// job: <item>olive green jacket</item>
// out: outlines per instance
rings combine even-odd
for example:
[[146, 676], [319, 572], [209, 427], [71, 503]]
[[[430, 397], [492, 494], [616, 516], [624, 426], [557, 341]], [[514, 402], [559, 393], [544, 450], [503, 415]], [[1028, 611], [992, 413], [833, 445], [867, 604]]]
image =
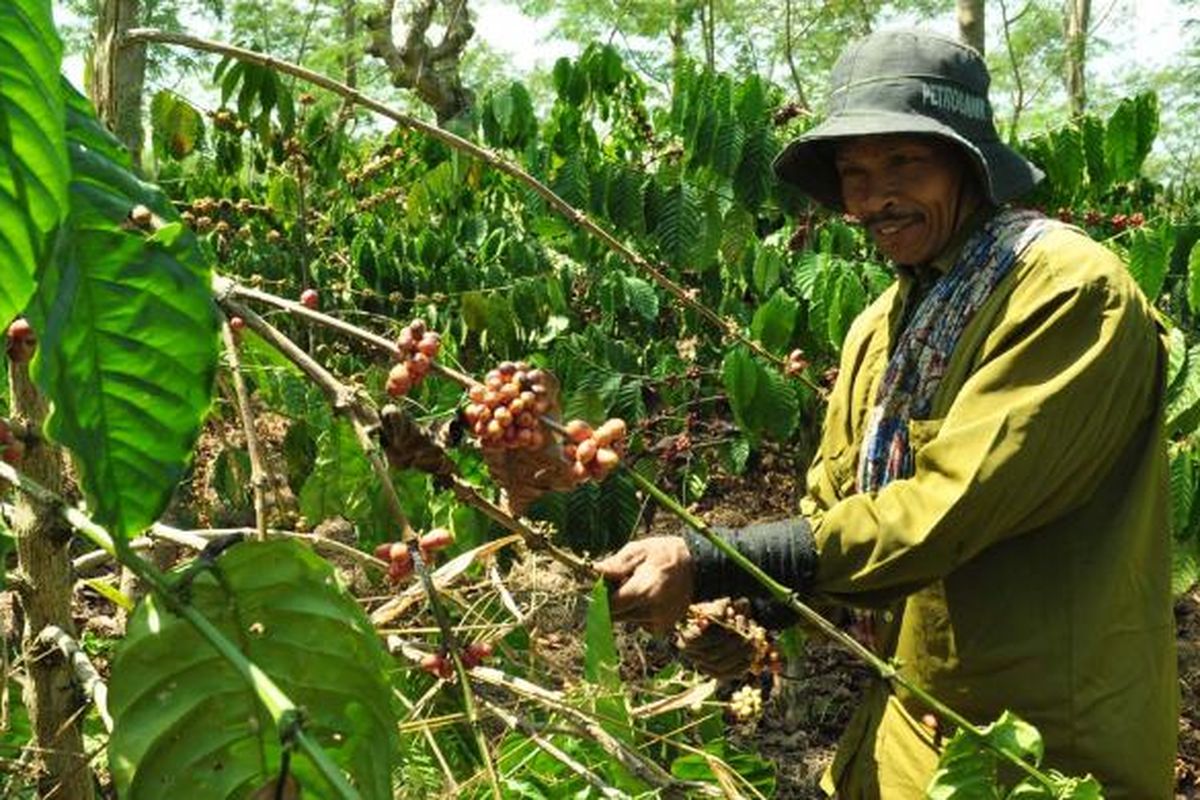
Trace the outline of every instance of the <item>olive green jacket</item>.
[[[848, 334], [802, 510], [812, 523], [820, 557], [815, 590], [844, 604], [880, 609], [879, 648], [900, 661], [903, 674], [979, 724], [992, 721], [1008, 708], [1038, 727], [1046, 741], [1045, 765], [1069, 774], [1092, 773], [1103, 782], [1109, 800], [1171, 798], [1178, 695], [1169, 568], [1168, 488], [1161, 405], [1166, 347], [1152, 310], [1117, 257], [1073, 228], [1052, 230], [1031, 246], [968, 325], [952, 357], [929, 419], [913, 421], [910, 432], [916, 474], [871, 494], [854, 494], [855, 465], [867, 421], [914, 280], [905, 274], [857, 319]], [[879, 684], [872, 686], [844, 736], [824, 787], [845, 800], [922, 798], [937, 759], [935, 744], [919, 720], [927, 709]]]

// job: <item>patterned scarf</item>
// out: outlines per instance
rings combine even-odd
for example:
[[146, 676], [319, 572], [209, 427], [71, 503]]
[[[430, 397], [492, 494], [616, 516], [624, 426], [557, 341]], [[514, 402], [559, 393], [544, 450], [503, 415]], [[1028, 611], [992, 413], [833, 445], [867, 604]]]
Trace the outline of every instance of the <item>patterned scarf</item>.
[[884, 374], [859, 457], [856, 487], [858, 492], [874, 492], [893, 480], [910, 477], [914, 471], [914, 458], [909, 446], [909, 420], [928, 418], [935, 395], [959, 339], [973, 317], [1028, 246], [1049, 230], [1063, 224], [1029, 210], [1002, 210], [968, 239], [955, 265], [935, 282], [913, 313], [908, 324], [900, 336]]

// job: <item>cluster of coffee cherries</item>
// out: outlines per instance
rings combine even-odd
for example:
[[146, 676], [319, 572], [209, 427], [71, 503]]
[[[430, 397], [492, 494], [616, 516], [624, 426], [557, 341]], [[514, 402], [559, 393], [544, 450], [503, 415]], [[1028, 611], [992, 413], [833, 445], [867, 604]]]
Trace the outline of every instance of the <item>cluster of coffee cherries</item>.
[[[448, 680], [454, 675], [454, 665], [452, 660], [445, 652], [436, 652], [425, 655], [421, 660], [420, 665], [423, 670], [443, 680]], [[461, 652], [461, 657], [464, 667], [469, 669], [479, 665], [493, 655], [494, 649], [490, 643], [482, 641], [476, 641], [468, 644]]]
[[591, 478], [602, 482], [619, 463], [626, 446], [627, 425], [622, 419], [613, 417], [594, 429], [584, 420], [571, 420], [565, 425], [566, 437], [563, 448], [564, 455], [571, 460], [571, 475], [579, 484]]
[[762, 692], [757, 686], [746, 685], [735, 691], [729, 701], [728, 710], [736, 722], [744, 724], [754, 721], [761, 716], [763, 709]]
[[546, 441], [540, 417], [550, 411], [552, 400], [547, 373], [524, 362], [505, 361], [487, 373], [482, 383], [472, 385], [468, 391], [469, 402], [462, 416], [484, 449], [540, 449]]
[[[391, 583], [398, 584], [412, 574], [414, 567], [411, 551], [406, 543], [400, 541], [383, 543], [376, 547], [374, 554], [379, 559], [388, 562], [388, 576]], [[422, 560], [427, 563], [432, 559], [433, 554], [450, 546], [454, 540], [452, 532], [444, 528], [434, 528], [418, 538], [418, 547]]]
[[1097, 227], [1110, 226], [1112, 230], [1119, 233], [1129, 228], [1140, 228], [1146, 224], [1146, 218], [1143, 212], [1134, 212], [1130, 214], [1120, 213], [1115, 213], [1110, 216], [1103, 212], [1095, 209], [1090, 209], [1080, 214], [1067, 207], [1060, 207], [1055, 214], [1057, 218], [1066, 223], [1073, 223], [1082, 222], [1090, 227]]
[[810, 363], [801, 349], [795, 349], [789, 353], [785, 361], [784, 368], [785, 375], [789, 377], [794, 377], [800, 375], [809, 367]]
[[387, 393], [393, 397], [405, 396], [425, 378], [440, 350], [441, 342], [439, 334], [426, 328], [425, 321], [418, 319], [409, 323], [399, 334], [393, 356], [397, 361], [389, 373], [385, 386]]
[[[229, 198], [200, 197], [195, 200], [180, 213], [181, 220], [198, 234], [215, 233], [219, 243], [225, 243], [234, 238], [243, 241], [248, 241], [253, 238], [254, 233], [249, 215], [258, 214], [270, 218], [272, 210], [269, 206], [254, 205], [247, 197], [235, 201]], [[282, 234], [272, 227], [267, 233], [268, 242], [277, 243], [282, 240]]]
[[687, 616], [681, 624], [683, 628], [682, 634], [685, 639], [695, 639], [712, 625], [718, 625], [727, 632], [740, 637], [744, 646], [751, 656], [748, 671], [755, 674], [760, 674], [767, 671], [777, 675], [782, 669], [782, 661], [766, 630], [753, 619], [740, 612], [733, 604], [728, 604], [720, 616], [712, 616], [698, 606], [689, 607]]

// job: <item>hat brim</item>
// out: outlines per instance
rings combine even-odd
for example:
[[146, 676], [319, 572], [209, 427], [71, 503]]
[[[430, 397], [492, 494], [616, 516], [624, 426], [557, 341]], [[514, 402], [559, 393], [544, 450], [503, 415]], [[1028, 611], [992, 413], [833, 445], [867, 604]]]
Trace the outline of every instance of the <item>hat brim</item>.
[[780, 179], [793, 185], [822, 204], [837, 210], [844, 210], [831, 145], [838, 141], [857, 137], [896, 134], [934, 135], [961, 146], [975, 161], [989, 198], [997, 206], [1030, 191], [1044, 176], [1043, 172], [1000, 141], [973, 143], [945, 124], [923, 115], [881, 111], [862, 112], [842, 111], [814, 127], [789, 144], [774, 162], [774, 171]]

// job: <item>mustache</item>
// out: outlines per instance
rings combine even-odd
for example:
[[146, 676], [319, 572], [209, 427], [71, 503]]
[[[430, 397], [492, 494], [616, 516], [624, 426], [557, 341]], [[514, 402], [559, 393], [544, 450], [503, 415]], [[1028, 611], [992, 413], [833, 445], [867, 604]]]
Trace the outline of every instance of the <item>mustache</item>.
[[889, 223], [902, 223], [912, 221], [921, 215], [914, 213], [880, 212], [880, 213], [857, 218], [857, 223], [866, 228]]

